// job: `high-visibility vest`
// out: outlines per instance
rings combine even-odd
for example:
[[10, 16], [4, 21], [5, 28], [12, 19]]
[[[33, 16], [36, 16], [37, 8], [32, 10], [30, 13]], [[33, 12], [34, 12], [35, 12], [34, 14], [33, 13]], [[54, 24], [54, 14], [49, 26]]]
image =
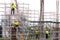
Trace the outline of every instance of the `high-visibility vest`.
[[37, 30], [36, 29], [35, 34], [39, 34], [39, 31]]
[[14, 21], [14, 24], [15, 26], [20, 24], [19, 23], [17, 20], [15, 23]]
[[14, 7], [15, 9], [15, 4], [13, 2], [11, 5], [12, 10]]
[[45, 31], [46, 34], [49, 34], [49, 31]]

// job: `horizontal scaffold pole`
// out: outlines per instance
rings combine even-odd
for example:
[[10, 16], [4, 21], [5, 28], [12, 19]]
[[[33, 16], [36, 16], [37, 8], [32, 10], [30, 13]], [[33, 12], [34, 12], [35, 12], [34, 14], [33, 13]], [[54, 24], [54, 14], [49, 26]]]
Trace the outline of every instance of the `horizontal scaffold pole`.
[[60, 22], [50, 21], [30, 21], [28, 22], [35, 23], [60, 23]]

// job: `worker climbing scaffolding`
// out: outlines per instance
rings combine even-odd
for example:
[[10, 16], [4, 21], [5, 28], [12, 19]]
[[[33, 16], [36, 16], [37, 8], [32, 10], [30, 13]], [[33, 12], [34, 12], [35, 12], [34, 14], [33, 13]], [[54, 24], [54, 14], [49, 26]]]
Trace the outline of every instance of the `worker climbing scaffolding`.
[[19, 25], [19, 21], [18, 20], [14, 20], [13, 25], [15, 26], [13, 27], [18, 27]]
[[16, 6], [14, 2], [12, 2], [11, 5], [11, 14], [13, 15], [15, 12], [15, 8]]
[[11, 27], [11, 40], [17, 40], [16, 36], [16, 32], [18, 29], [19, 24], [18, 20], [14, 19], [14, 21], [11, 25], [14, 27]]

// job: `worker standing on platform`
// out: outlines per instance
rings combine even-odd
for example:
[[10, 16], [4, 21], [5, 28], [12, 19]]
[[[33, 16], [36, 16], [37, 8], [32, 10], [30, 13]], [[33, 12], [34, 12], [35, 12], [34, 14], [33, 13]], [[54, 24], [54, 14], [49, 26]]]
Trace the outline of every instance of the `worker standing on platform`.
[[39, 40], [39, 37], [40, 33], [38, 28], [36, 28], [35, 31], [36, 39]]
[[16, 5], [14, 4], [16, 3], [12, 2], [11, 7], [11, 14], [14, 14]]
[[46, 39], [48, 39], [48, 36], [49, 32], [47, 28], [45, 31]]

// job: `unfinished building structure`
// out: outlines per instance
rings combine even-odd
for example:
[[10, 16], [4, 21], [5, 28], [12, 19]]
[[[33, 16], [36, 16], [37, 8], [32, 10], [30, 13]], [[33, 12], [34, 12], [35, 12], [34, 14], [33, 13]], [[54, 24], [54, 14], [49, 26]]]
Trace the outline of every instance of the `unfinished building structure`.
[[[60, 30], [59, 26], [60, 28], [59, 15], [59, 0], [55, 0], [56, 2], [56, 12], [44, 12], [44, 0], [40, 0], [40, 14], [39, 11], [35, 10], [30, 10], [29, 8], [29, 4], [23, 3], [17, 3], [17, 0], [15, 0], [17, 8], [16, 7], [15, 14], [13, 15], [11, 15], [11, 11], [10, 4], [12, 3], [0, 3], [0, 5], [3, 5], [5, 7], [0, 7], [0, 8], [4, 8], [6, 10], [0, 11], [1, 12], [5, 13], [4, 14], [4, 15], [0, 15], [1, 16], [2, 16], [2, 22], [1, 22], [3, 30], [1, 31], [3, 32], [2, 37], [3, 35], [2, 39], [4, 40], [10, 39], [8, 40], [13, 40], [13, 38], [11, 38], [11, 34], [12, 36], [11, 31], [11, 27], [14, 27], [10, 25], [12, 24], [11, 23], [15, 20], [13, 19], [17, 19], [18, 20], [20, 24], [19, 27], [22, 28], [23, 36], [24, 36], [23, 39], [20, 39], [20, 31], [19, 33], [16, 29], [15, 31], [15, 35], [18, 40], [28, 40], [29, 36], [29, 29], [27, 28], [33, 27], [33, 28], [37, 27], [41, 29], [40, 30], [41, 33], [39, 38], [41, 39], [39, 40], [46, 40], [44, 32], [45, 28], [48, 27], [49, 29], [50, 34], [49, 37], [50, 40], [60, 40]], [[33, 35], [33, 40], [35, 40], [35, 38]], [[14, 40], [16, 40], [15, 38]], [[8, 39], [6, 39], [6, 38], [7, 38]]]
[[[30, 22], [30, 20], [36, 20], [34, 18], [36, 17], [37, 14], [37, 19], [40, 19], [38, 18], [39, 17], [38, 14], [39, 12], [37, 10], [31, 10], [29, 9], [29, 4], [26, 4], [26, 3], [18, 3], [18, 7], [19, 9], [17, 9], [15, 10], [15, 14], [14, 15], [11, 15], [10, 6], [11, 3], [0, 3], [0, 5], [4, 5], [4, 7], [0, 7], [0, 8], [4, 8], [5, 10], [0, 12], [6, 13], [1, 15], [2, 16], [2, 21], [1, 21], [2, 23], [1, 24], [2, 24], [2, 28], [4, 29], [2, 31], [4, 33], [2, 34], [2, 39], [5, 40], [9, 39], [9, 40], [17, 40], [14, 38], [14, 39], [11, 39], [11, 37], [13, 34], [11, 34], [11, 32], [12, 31], [11, 29], [13, 26], [11, 26], [11, 24], [14, 21], [14, 19], [16, 19], [19, 20], [19, 23], [20, 23], [19, 27], [22, 28], [22, 31], [24, 36], [24, 39], [27, 38], [26, 34], [27, 35], [27, 33], [24, 32], [28, 30], [27, 28], [29, 28], [31, 24], [33, 25], [33, 23]], [[20, 32], [17, 32], [17, 30], [15, 30], [16, 32], [15, 32], [16, 37], [20, 40], [20, 36], [19, 36], [20, 35]], [[6, 39], [6, 38], [8, 38]], [[18, 11], [17, 11], [18, 10]], [[31, 18], [32, 18], [32, 19]], [[34, 24], [35, 25], [35, 24]], [[37, 25], [37, 24], [36, 24]]]

